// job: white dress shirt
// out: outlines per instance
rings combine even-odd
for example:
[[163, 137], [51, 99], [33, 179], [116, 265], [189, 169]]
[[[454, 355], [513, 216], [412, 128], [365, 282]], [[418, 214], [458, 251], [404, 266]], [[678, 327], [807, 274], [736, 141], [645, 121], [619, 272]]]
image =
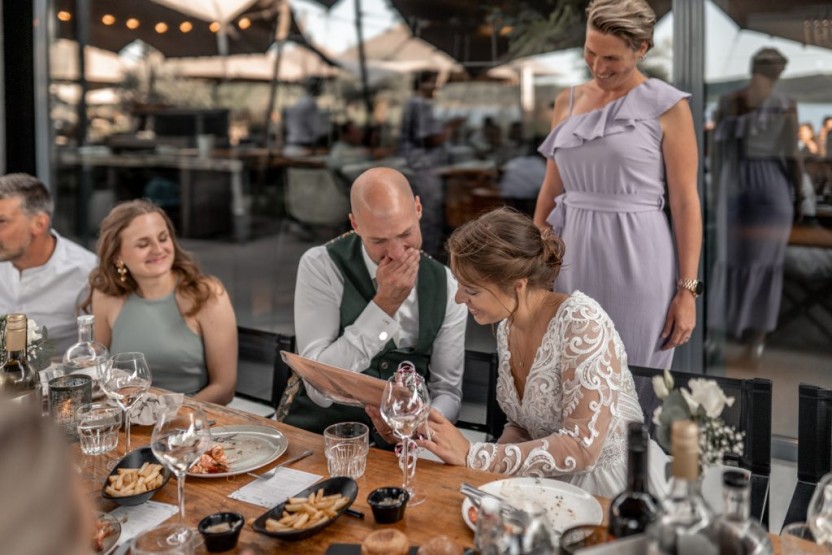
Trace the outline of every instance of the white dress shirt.
[[51, 230], [56, 240], [55, 249], [50, 258], [44, 265], [19, 271], [9, 262], [0, 262], [0, 313], [24, 313], [39, 325], [47, 327], [47, 338], [54, 346], [54, 355], [62, 355], [67, 348], [77, 341], [77, 308], [87, 291], [88, 276], [97, 263], [96, 255], [77, 244], [60, 236], [56, 231]]
[[[372, 359], [383, 350], [391, 337], [399, 348], [413, 347], [417, 344], [419, 315], [416, 286], [392, 318], [374, 302], [370, 302], [352, 325], [347, 326], [339, 336], [340, 309], [344, 279], [324, 245], [307, 250], [300, 260], [295, 291], [294, 316], [297, 347], [301, 356], [360, 373], [369, 367]], [[445, 318], [433, 344], [428, 384], [433, 405], [452, 421], [457, 419], [461, 403], [464, 366], [464, 351], [467, 311], [464, 305], [456, 304], [454, 300], [457, 284], [449, 269], [445, 268], [447, 276], [447, 296]], [[317, 404], [327, 408], [332, 402], [306, 383], [307, 394]], [[362, 244], [362, 254], [370, 276], [375, 280], [377, 265], [370, 259]]]
[[325, 115], [318, 107], [314, 97], [305, 93], [298, 102], [284, 111], [284, 124], [286, 132], [286, 145], [294, 145], [309, 146], [315, 143], [319, 138], [327, 133], [327, 124], [325, 120]]

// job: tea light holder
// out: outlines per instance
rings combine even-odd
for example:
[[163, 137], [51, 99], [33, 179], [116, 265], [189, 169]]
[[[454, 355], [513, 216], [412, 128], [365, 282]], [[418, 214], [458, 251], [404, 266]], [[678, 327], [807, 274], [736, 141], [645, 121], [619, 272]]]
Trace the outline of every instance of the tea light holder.
[[77, 424], [78, 426], [77, 409], [83, 405], [91, 402], [92, 392], [92, 380], [89, 376], [81, 375], [67, 375], [55, 378], [49, 381], [49, 411], [53, 420], [63, 431], [66, 436], [73, 441], [78, 439]]

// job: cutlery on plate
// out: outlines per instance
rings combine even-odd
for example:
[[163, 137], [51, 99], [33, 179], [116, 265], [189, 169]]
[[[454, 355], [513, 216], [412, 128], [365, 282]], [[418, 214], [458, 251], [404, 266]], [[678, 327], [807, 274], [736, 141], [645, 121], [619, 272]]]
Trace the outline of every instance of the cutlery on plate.
[[487, 492], [469, 484], [463, 482], [460, 487], [460, 492], [469, 499], [472, 504], [479, 510], [480, 502], [483, 497], [489, 497], [495, 499], [500, 502], [503, 514], [506, 515], [524, 511], [513, 506], [502, 497], [498, 495]]
[[346, 514], [355, 518], [362, 519], [362, 521], [365, 517], [364, 513], [360, 511], [349, 508], [345, 510], [345, 514]]
[[260, 479], [269, 479], [274, 476], [275, 472], [280, 468], [298, 461], [312, 454], [312, 450], [307, 450], [279, 464], [272, 469], [260, 475], [249, 472], [247, 474], [253, 477]]

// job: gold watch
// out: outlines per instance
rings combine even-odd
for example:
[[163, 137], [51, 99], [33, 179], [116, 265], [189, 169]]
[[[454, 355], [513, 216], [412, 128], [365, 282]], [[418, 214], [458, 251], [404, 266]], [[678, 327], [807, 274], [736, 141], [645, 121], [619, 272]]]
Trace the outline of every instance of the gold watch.
[[704, 291], [704, 283], [697, 279], [679, 279], [677, 283], [677, 289], [685, 289], [691, 292], [694, 298], [696, 298], [701, 295]]

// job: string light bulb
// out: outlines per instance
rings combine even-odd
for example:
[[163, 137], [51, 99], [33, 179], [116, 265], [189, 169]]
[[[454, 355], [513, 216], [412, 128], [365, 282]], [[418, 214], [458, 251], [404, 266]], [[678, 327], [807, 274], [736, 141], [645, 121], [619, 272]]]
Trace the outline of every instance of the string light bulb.
[[168, 31], [168, 26], [167, 24], [163, 22], [159, 22], [154, 26], [154, 30], [159, 34], [163, 34]]
[[220, 25], [218, 22], [214, 21], [209, 26], [210, 31], [216, 33], [220, 30]]
[[106, 14], [104, 15], [103, 15], [101, 20], [104, 25], [109, 26], [113, 25], [116, 21], [115, 17], [111, 14]]
[[67, 22], [71, 20], [72, 16], [70, 12], [62, 10], [62, 11], [57, 12], [57, 17], [60, 21]]
[[193, 28], [193, 27], [192, 23], [188, 21], [185, 21], [180, 24], [179, 28], [182, 33], [186, 33], [190, 32]]
[[140, 21], [138, 19], [134, 18], [128, 18], [125, 24], [128, 29], [133, 30], [137, 29], [140, 25]]
[[251, 20], [246, 17], [242, 17], [238, 22], [238, 26], [241, 30], [245, 30], [249, 28], [251, 25]]

